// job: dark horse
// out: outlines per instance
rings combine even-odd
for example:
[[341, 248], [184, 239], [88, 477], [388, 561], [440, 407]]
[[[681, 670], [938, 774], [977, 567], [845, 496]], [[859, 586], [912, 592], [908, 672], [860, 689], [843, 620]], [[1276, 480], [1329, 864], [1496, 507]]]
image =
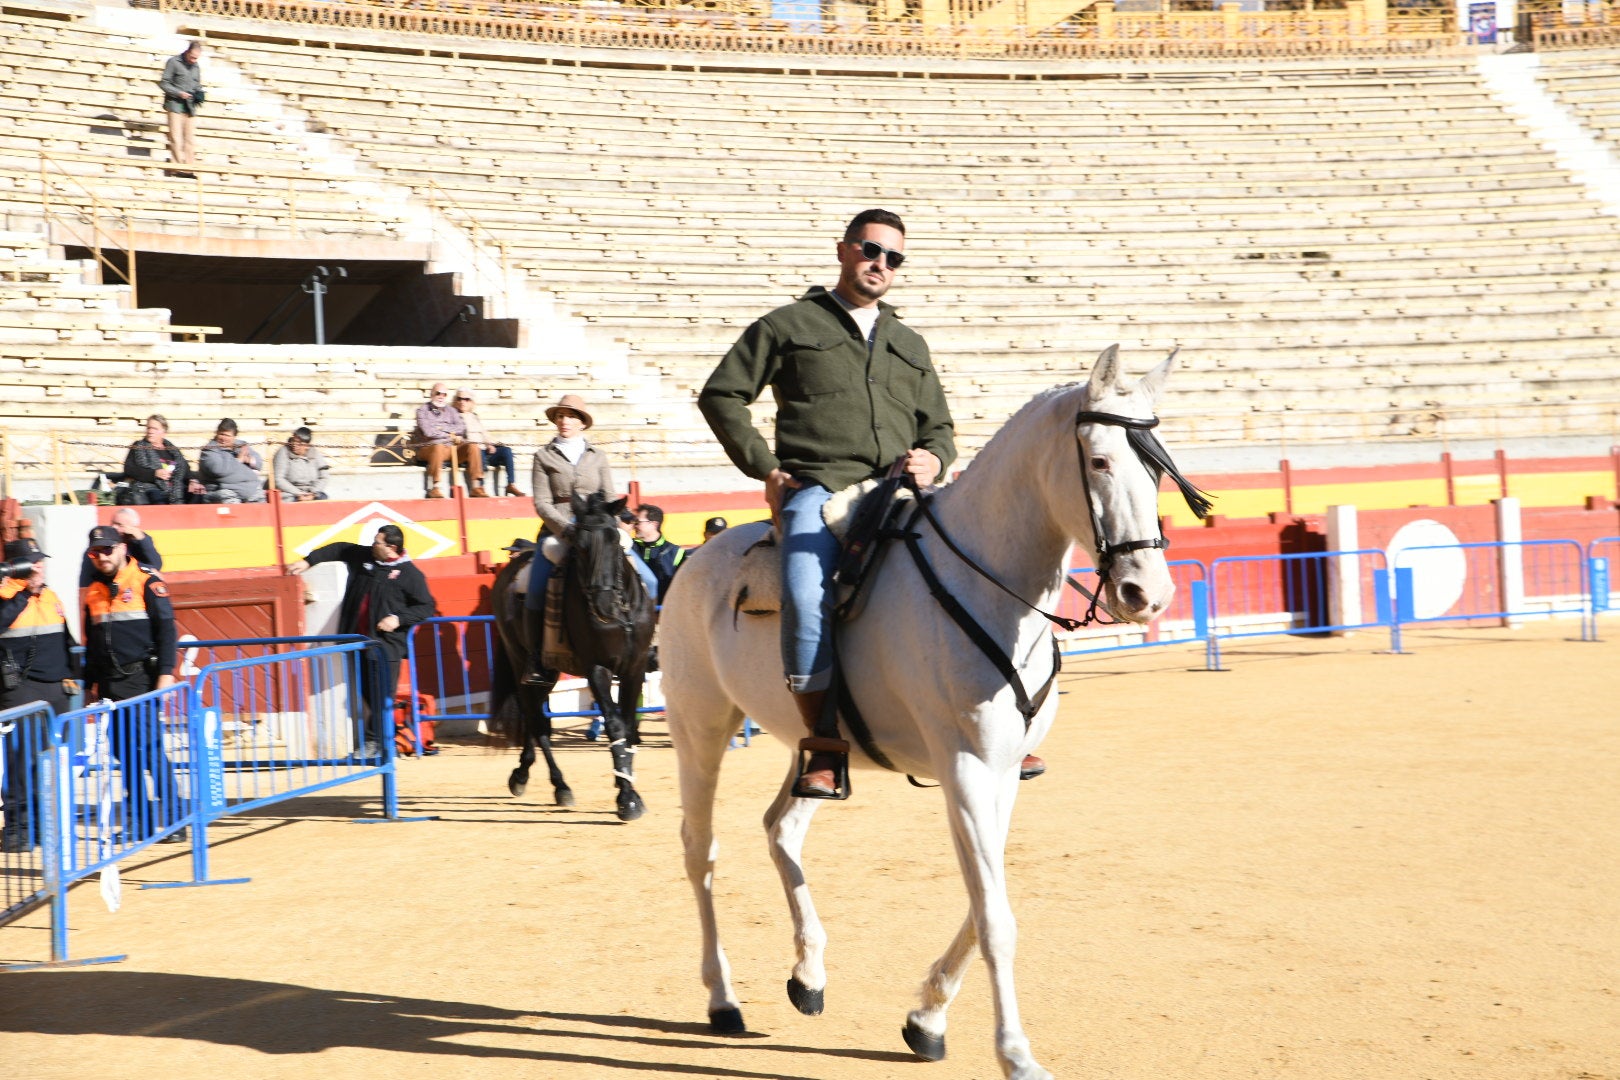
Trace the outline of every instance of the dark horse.
[[[564, 578], [563, 618], [569, 641], [603, 716], [617, 789], [617, 815], [623, 822], [638, 819], [647, 809], [633, 785], [633, 759], [640, 740], [638, 708], [655, 624], [655, 606], [621, 546], [617, 517], [626, 500], [610, 502], [595, 492], [586, 499], [572, 498], [575, 525], [570, 556], [556, 572]], [[508, 780], [513, 796], [525, 793], [537, 741], [544, 755], [558, 806], [571, 806], [575, 799], [553, 757], [551, 718], [545, 706], [560, 673], [548, 669], [543, 685], [518, 682], [531, 651], [523, 613], [530, 558], [540, 557], [537, 551], [517, 553], [496, 577], [492, 606], [503, 648], [496, 657], [491, 713], [510, 740], [522, 742], [520, 761]], [[612, 682], [619, 682], [619, 702], [613, 700]]]

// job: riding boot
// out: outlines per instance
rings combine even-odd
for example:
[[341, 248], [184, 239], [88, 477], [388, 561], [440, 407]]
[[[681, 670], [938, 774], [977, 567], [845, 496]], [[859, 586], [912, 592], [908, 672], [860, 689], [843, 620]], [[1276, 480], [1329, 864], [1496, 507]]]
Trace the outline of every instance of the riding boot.
[[545, 621], [545, 610], [525, 608], [525, 626], [530, 642], [530, 652], [526, 670], [521, 680], [525, 684], [537, 685], [546, 683], [550, 675], [543, 662]]
[[800, 742], [801, 750], [811, 752], [794, 787], [794, 794], [799, 797], [820, 798], [835, 798], [838, 793], [838, 778], [841, 772], [847, 776], [848, 743], [841, 740], [819, 739], [814, 735], [826, 702], [827, 690], [819, 690], [792, 694], [810, 736]]

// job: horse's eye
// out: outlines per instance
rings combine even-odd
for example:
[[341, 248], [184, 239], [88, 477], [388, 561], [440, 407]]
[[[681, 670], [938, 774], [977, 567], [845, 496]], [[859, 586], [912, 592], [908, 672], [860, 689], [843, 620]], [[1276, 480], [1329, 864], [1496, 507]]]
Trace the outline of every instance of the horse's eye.
[[1093, 470], [1097, 472], [1107, 472], [1109, 469], [1109, 461], [1106, 457], [1100, 456], [1093, 456], [1090, 460], [1090, 465]]

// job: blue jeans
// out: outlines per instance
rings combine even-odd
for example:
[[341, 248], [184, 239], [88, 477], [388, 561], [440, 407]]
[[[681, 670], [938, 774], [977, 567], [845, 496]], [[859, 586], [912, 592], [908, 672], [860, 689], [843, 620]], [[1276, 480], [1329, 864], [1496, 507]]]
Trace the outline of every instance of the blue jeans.
[[482, 461], [485, 472], [491, 477], [491, 484], [494, 489], [494, 494], [500, 494], [504, 489], [494, 475], [495, 471], [501, 468], [505, 468], [507, 479], [507, 486], [515, 485], [515, 466], [513, 452], [509, 446], [499, 445], [493, 451], [487, 450], [482, 451]]
[[[529, 584], [525, 597], [525, 609], [536, 611], [544, 611], [546, 589], [555, 567], [537, 550], [543, 534], [537, 538], [537, 549], [531, 561]], [[628, 552], [627, 557], [646, 588], [649, 595], [656, 601], [658, 595], [656, 578], [641, 558], [633, 552]]]
[[783, 580], [781, 646], [789, 690], [799, 693], [826, 689], [830, 682], [831, 650], [827, 635], [826, 595], [841, 545], [825, 524], [820, 512], [832, 493], [820, 485], [808, 484], [790, 493], [781, 512]]

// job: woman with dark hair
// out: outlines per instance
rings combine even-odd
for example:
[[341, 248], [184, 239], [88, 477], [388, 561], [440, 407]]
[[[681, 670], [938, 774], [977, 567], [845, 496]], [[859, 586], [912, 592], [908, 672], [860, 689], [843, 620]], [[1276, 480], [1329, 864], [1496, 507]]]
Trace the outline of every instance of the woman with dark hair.
[[166, 438], [169, 422], [162, 416], [154, 413], [145, 420], [145, 437], [132, 444], [124, 461], [123, 472], [128, 483], [128, 498], [118, 500], [138, 505], [153, 504], [177, 504], [185, 502], [191, 471], [181, 451]]

